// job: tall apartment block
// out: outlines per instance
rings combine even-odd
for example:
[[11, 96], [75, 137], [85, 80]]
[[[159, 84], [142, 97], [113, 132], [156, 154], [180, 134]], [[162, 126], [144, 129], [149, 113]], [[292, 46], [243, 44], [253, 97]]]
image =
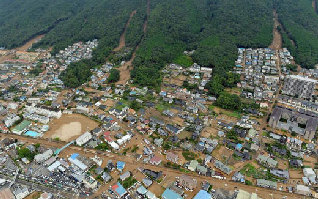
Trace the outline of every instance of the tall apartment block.
[[311, 98], [314, 92], [317, 81], [313, 79], [310, 79], [310, 78], [297, 75], [289, 75], [285, 77], [282, 93], [283, 94], [290, 96], [297, 97], [295, 98], [309, 99]]

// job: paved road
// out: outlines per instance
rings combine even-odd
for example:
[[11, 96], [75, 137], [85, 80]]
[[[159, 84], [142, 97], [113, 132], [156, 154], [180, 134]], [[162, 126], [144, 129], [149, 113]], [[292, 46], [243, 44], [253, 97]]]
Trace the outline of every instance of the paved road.
[[[69, 198], [77, 198], [76, 194], [71, 194], [73, 193], [63, 191], [53, 188], [43, 185], [39, 184], [29, 181], [19, 178], [19, 175], [18, 175], [15, 181], [15, 183], [22, 184], [22, 185], [31, 186], [33, 190], [34, 189], [40, 191], [38, 190], [45, 192], [55, 194], [53, 195]], [[0, 177], [4, 179], [12, 180], [13, 176], [9, 176], [2, 173], [0, 173]]]
[[[111, 159], [117, 161], [126, 161], [126, 167], [131, 170], [136, 169], [140, 167], [150, 169], [156, 171], [163, 171], [167, 176], [172, 177], [177, 177], [186, 173], [180, 171], [168, 168], [158, 165], [158, 166], [147, 164], [140, 162], [136, 162], [135, 158], [127, 155], [125, 156], [117, 154], [105, 152], [93, 149], [85, 150], [84, 148], [76, 146], [72, 146], [65, 149], [64, 152], [68, 154], [77, 153], [81, 154], [83, 156], [89, 157], [93, 157], [97, 155], [105, 161]], [[269, 192], [273, 194], [274, 198], [281, 198], [284, 196], [288, 196], [288, 198], [295, 198], [295, 199], [299, 198], [299, 195], [280, 191], [267, 189], [259, 187], [248, 186], [243, 184], [234, 182], [229, 179], [223, 180], [218, 179], [204, 176], [201, 176], [196, 173], [187, 173], [186, 175], [190, 176], [197, 179], [198, 183], [200, 182], [207, 181], [211, 183], [215, 189], [218, 188], [229, 188], [234, 189], [234, 187], [238, 187], [247, 191], [252, 192], [256, 192], [263, 195], [262, 198], [267, 198], [264, 193], [268, 196]], [[4, 138], [5, 137], [17, 139], [29, 143], [41, 143], [41, 145], [49, 147], [61, 147], [65, 145], [65, 142], [54, 142], [44, 139], [34, 138], [16, 135], [14, 134], [1, 134], [0, 137]]]

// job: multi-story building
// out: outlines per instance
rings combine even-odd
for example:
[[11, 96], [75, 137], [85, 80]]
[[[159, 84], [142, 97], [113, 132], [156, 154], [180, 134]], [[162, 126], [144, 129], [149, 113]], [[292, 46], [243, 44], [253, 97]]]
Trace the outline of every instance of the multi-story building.
[[288, 75], [290, 76], [286, 76], [284, 80], [284, 85], [282, 90], [282, 94], [288, 95], [291, 96], [298, 98], [309, 99], [311, 98], [315, 89], [315, 85], [317, 84], [317, 81], [313, 79], [310, 79], [310, 78], [297, 75]]
[[302, 113], [294, 109], [289, 109], [277, 106], [273, 111], [270, 117], [269, 122], [269, 126], [273, 127], [274, 128], [282, 129], [290, 132], [294, 132], [301, 136], [304, 136], [305, 139], [312, 140], [314, 137], [318, 128], [318, 115], [315, 113], [309, 111], [303, 112]]

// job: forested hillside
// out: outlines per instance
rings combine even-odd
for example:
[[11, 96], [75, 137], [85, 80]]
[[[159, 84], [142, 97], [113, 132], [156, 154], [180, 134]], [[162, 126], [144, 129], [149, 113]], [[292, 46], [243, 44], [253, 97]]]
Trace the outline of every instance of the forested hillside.
[[160, 73], [157, 72], [167, 63], [182, 55], [183, 51], [196, 49], [194, 56], [195, 61], [204, 66], [215, 67], [218, 75], [225, 75], [224, 71], [228, 71], [233, 66], [236, 56], [237, 46], [252, 47], [267, 47], [271, 43], [273, 22], [272, 15], [273, 6], [271, 1], [257, 0], [253, 1], [241, 0], [234, 1], [228, 0], [187, 0], [181, 1], [177, 0], [173, 1], [169, 0], [153, 0], [147, 35], [141, 45], [134, 63], [134, 68], [132, 76], [138, 84], [152, 86], [158, 85], [160, 81]]
[[[85, 41], [97, 38], [99, 42], [98, 48], [94, 51], [92, 60], [85, 60], [79, 63], [74, 63], [62, 74], [62, 78], [67, 86], [76, 87], [88, 80], [90, 76], [90, 69], [105, 62], [113, 49], [118, 45], [120, 36], [123, 31], [131, 13], [136, 10], [136, 14], [132, 18], [126, 30], [126, 47], [134, 49], [139, 45], [133, 64], [134, 68], [131, 75], [136, 84], [145, 86], [158, 87], [161, 81], [160, 69], [167, 63], [177, 60], [181, 63], [189, 61], [187, 57], [183, 55], [183, 50], [196, 50], [191, 59], [201, 65], [214, 68], [213, 82], [208, 85], [215, 87], [222, 86], [223, 79], [227, 77], [237, 55], [237, 47], [266, 47], [270, 45], [272, 39], [273, 17], [273, 9], [277, 10], [279, 20], [282, 25], [280, 29], [283, 37], [283, 45], [291, 50], [298, 63], [307, 68], [318, 63], [318, 15], [313, 9], [311, 0], [251, 0], [150, 0], [150, 11], [147, 16], [147, 0], [58, 0], [54, 1], [42, 0], [1, 0], [0, 5], [0, 47], [13, 48], [22, 44], [29, 39], [38, 34], [46, 33], [44, 38], [33, 47], [53, 47], [53, 53], [77, 41]], [[148, 19], [147, 32], [144, 28], [144, 21]]]
[[318, 16], [313, 7], [312, 6], [312, 0], [275, 0], [275, 7], [277, 10], [280, 22], [282, 24], [283, 34], [283, 45], [289, 48], [295, 57], [297, 63], [299, 63], [302, 67], [311, 68], [318, 63]]
[[46, 32], [59, 22], [67, 19], [71, 16], [74, 15], [85, 6], [84, 1], [86, 0], [72, 0], [74, 1], [60, 0], [55, 1], [47, 0], [27, 0], [29, 1], [21, 0], [2, 0], [0, 3], [0, 47], [13, 48], [21, 45], [35, 35], [40, 34]]

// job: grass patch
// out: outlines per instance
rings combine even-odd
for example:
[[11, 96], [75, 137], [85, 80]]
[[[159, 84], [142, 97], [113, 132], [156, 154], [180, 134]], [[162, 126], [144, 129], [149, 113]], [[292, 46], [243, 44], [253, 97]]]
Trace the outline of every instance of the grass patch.
[[234, 111], [223, 111], [220, 113], [230, 117], [234, 117], [240, 119], [242, 116], [242, 114], [238, 112]]
[[193, 62], [192, 58], [188, 56], [183, 54], [184, 55], [181, 55], [175, 59], [174, 58], [173, 63], [186, 67], [188, 67], [192, 66], [194, 62]]
[[182, 153], [183, 157], [188, 161], [193, 160], [195, 160], [197, 155], [194, 153], [189, 151], [185, 151], [183, 152]]
[[123, 181], [122, 182], [122, 186], [126, 189], [127, 189], [133, 185], [137, 182], [137, 180], [131, 176], [129, 177]]
[[243, 175], [245, 175], [249, 177], [252, 177], [256, 179], [265, 178], [265, 176], [261, 170], [262, 169], [258, 169], [253, 166], [254, 165], [248, 164], [244, 166], [240, 171]]

